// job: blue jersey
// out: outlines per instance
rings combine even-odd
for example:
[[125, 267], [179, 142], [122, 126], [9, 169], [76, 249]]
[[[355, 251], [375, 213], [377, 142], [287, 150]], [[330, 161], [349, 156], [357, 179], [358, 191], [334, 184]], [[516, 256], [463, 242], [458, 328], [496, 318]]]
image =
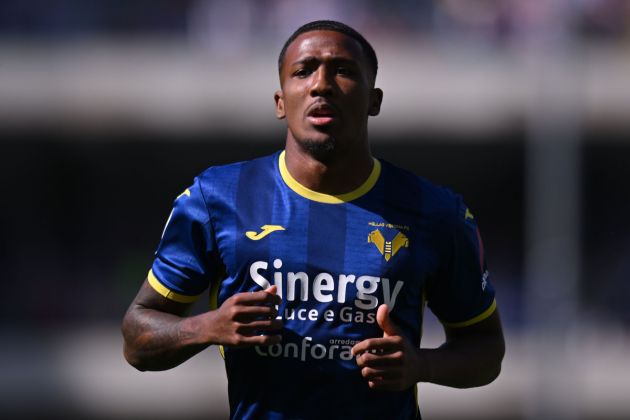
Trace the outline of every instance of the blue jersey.
[[163, 296], [181, 302], [192, 302], [209, 287], [214, 307], [236, 293], [265, 289], [275, 283], [282, 298], [278, 316], [283, 319], [282, 342], [271, 346], [224, 350], [232, 418], [279, 418], [410, 419], [419, 418], [415, 387], [401, 392], [370, 391], [350, 351], [354, 343], [383, 334], [376, 321], [377, 307], [384, 303], [390, 307], [392, 319], [415, 345], [420, 345], [425, 302], [442, 322], [453, 327], [471, 325], [489, 316], [495, 309], [494, 292], [489, 282], [475, 220], [459, 196], [395, 166], [375, 159], [371, 175], [357, 190], [336, 197], [307, 189], [289, 175], [282, 152], [260, 159], [207, 169], [176, 200], [149, 274], [149, 283]]

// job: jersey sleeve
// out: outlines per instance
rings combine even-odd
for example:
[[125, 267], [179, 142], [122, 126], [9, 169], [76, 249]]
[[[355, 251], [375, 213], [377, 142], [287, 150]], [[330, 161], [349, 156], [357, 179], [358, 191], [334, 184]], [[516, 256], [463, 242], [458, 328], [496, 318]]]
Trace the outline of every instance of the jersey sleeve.
[[490, 283], [489, 274], [485, 260], [483, 245], [477, 224], [473, 215], [458, 196], [456, 216], [452, 226], [447, 257], [437, 276], [429, 286], [427, 292], [427, 303], [430, 309], [444, 325], [451, 327], [463, 327], [475, 324], [490, 316], [496, 308], [495, 293], [494, 289]]
[[150, 285], [165, 298], [184, 303], [194, 302], [209, 285], [216, 268], [214, 261], [215, 246], [214, 235], [208, 211], [197, 177], [193, 184], [176, 198], [172, 211], [166, 223], [148, 278]]

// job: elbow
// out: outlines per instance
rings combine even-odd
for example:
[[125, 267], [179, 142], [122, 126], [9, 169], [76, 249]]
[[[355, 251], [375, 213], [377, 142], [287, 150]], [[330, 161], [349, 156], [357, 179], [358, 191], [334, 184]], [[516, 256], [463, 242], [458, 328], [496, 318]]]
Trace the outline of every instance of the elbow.
[[496, 380], [500, 374], [501, 370], [501, 362], [499, 361], [496, 365], [491, 368], [487, 370], [486, 375], [482, 384], [480, 384], [481, 386], [490, 384]]
[[460, 381], [450, 384], [452, 386], [456, 388], [462, 389], [466, 389], [480, 387], [485, 386], [495, 381], [498, 377], [501, 371], [501, 362], [495, 365], [488, 365], [484, 366], [477, 371], [472, 377], [464, 378], [460, 378]]
[[149, 370], [147, 367], [145, 362], [143, 362], [142, 358], [138, 356], [138, 352], [134, 351], [126, 342], [123, 349], [123, 355], [128, 364], [129, 364], [137, 370], [143, 372]]
[[494, 348], [493, 356], [491, 360], [488, 364], [486, 371], [486, 381], [483, 385], [489, 384], [496, 380], [501, 373], [502, 363], [505, 353], [505, 342], [503, 337], [501, 335], [500, 339], [497, 339]]
[[460, 384], [459, 388], [469, 388], [485, 386], [495, 381], [499, 376], [501, 372], [503, 359], [505, 352], [505, 347], [502, 339], [493, 349], [488, 348], [484, 360], [479, 363], [478, 368], [475, 375], [467, 381]]
[[505, 353], [505, 343], [503, 339], [499, 340], [495, 347], [494, 356], [489, 362], [484, 370], [486, 375], [483, 375], [483, 382], [480, 386], [486, 385], [491, 383], [496, 380], [499, 376], [501, 372], [502, 367], [502, 363]]
[[128, 315], [123, 320], [121, 331], [123, 336], [123, 355], [126, 361], [133, 367], [139, 371], [144, 371], [148, 370], [146, 364], [143, 360], [139, 351], [134, 343], [137, 341], [133, 333], [134, 329]]

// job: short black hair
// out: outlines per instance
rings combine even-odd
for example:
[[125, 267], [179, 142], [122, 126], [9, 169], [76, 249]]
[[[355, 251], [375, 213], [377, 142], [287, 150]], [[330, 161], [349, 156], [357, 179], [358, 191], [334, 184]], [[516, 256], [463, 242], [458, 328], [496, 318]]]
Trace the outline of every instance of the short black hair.
[[378, 62], [375, 51], [368, 41], [356, 30], [345, 24], [337, 21], [327, 20], [318, 20], [303, 25], [296, 30], [286, 41], [280, 53], [278, 60], [278, 71], [281, 72], [282, 67], [285, 57], [286, 51], [290, 44], [300, 35], [307, 32], [322, 30], [335, 31], [346, 35], [358, 41], [370, 65], [374, 78], [376, 78], [378, 67]]

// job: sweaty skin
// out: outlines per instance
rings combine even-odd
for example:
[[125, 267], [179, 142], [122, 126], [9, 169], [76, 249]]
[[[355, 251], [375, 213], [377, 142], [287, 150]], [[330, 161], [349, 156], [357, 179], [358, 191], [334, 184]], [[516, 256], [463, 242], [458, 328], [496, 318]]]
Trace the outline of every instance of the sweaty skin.
[[[298, 36], [287, 49], [284, 62], [280, 72], [281, 89], [274, 94], [277, 118], [287, 120], [288, 127], [285, 147], [287, 168], [293, 177], [302, 185], [314, 191], [329, 194], [341, 194], [354, 190], [364, 182], [371, 172], [373, 161], [370, 153], [367, 135], [367, 117], [378, 115], [382, 99], [382, 91], [374, 87], [374, 77], [359, 43], [346, 35], [332, 31], [311, 31]], [[316, 118], [321, 113], [327, 114], [329, 121]]]
[[[175, 367], [212, 344], [236, 347], [247, 347], [257, 345], [271, 345], [281, 341], [281, 335], [272, 333], [282, 330], [282, 322], [276, 319], [277, 311], [275, 306], [280, 304], [281, 300], [274, 285], [263, 291], [236, 294], [226, 300], [220, 308], [190, 317], [186, 317], [191, 305], [175, 302], [160, 296], [146, 279], [123, 319], [124, 355], [128, 362], [140, 370], [163, 370]], [[260, 335], [262, 331], [270, 334]]]

